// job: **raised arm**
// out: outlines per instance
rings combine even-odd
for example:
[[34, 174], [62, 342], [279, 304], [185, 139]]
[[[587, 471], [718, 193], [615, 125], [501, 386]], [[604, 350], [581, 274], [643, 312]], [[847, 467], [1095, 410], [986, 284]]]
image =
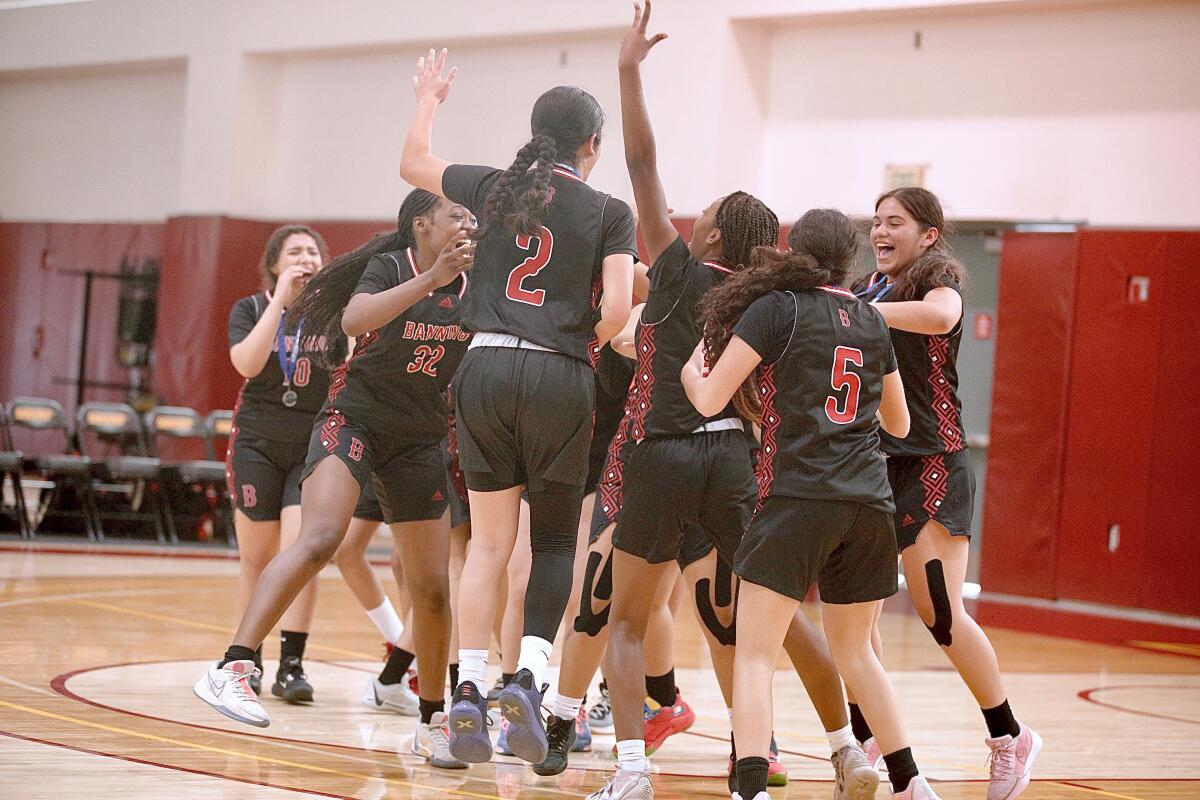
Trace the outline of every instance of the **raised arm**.
[[285, 268], [279, 276], [272, 297], [262, 315], [244, 339], [230, 348], [230, 360], [236, 371], [245, 378], [254, 378], [262, 372], [272, 354], [278, 332], [279, 324], [287, 306], [295, 300], [307, 279], [313, 272], [311, 265], [294, 264]]
[[663, 32], [647, 38], [646, 31], [651, 11], [651, 0], [646, 0], [644, 11], [636, 2], [633, 24], [622, 40], [618, 61], [624, 142], [627, 166], [633, 187], [642, 235], [647, 251], [647, 263], [651, 264], [679, 236], [670, 220], [666, 199], [657, 168], [655, 140], [643, 94], [640, 66], [652, 47], [667, 37]]
[[448, 51], [443, 49], [437, 54], [432, 48], [426, 56], [420, 57], [412, 83], [418, 103], [404, 144], [400, 167], [400, 177], [411, 185], [443, 196], [442, 179], [444, 171], [452, 163], [432, 154], [431, 150], [434, 118], [438, 105], [447, 98], [458, 68], [453, 66], [444, 78], [442, 74]]

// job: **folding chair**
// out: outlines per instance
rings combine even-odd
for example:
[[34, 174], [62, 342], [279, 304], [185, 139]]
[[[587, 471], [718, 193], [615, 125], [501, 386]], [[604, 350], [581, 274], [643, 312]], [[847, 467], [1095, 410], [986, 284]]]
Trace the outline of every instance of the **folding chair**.
[[[223, 462], [210, 458], [198, 460], [162, 460], [162, 474], [177, 492], [173, 492], [167, 503], [173, 511], [198, 510], [200, 506], [195, 502], [198, 497], [205, 513], [210, 511], [215, 522], [221, 526], [221, 534], [227, 542], [232, 541], [232, 515], [225, 487], [225, 466]], [[194, 441], [203, 446], [206, 455], [213, 451], [205, 420], [195, 410], [186, 407], [159, 406], [147, 413], [145, 420], [152, 453], [161, 457], [157, 442], [159, 436], [181, 441]]]
[[[92, 488], [94, 479], [98, 474], [99, 466], [91, 459], [74, 452], [73, 434], [62, 406], [52, 399], [29, 397], [17, 397], [7, 405], [6, 415], [12, 436], [17, 428], [61, 433], [62, 439], [62, 453], [23, 454], [23, 470], [35, 470], [38, 474], [44, 490], [39, 498], [38, 507], [30, 524], [30, 536], [36, 531], [44, 531], [46, 522], [61, 519], [82, 520], [88, 539], [95, 541], [103, 538], [103, 531], [99, 524]], [[22, 475], [22, 486], [33, 484]]]
[[131, 406], [120, 403], [89, 402], [82, 405], [77, 412], [77, 431], [82, 451], [90, 438], [104, 439], [117, 446], [122, 454], [95, 460], [102, 465], [102, 472], [93, 485], [93, 496], [96, 501], [97, 521], [102, 531], [105, 520], [151, 522], [158, 542], [177, 541], [162, 485], [161, 461], [147, 455], [146, 438], [141, 418]]
[[[25, 467], [25, 457], [23, 453], [15, 449], [12, 440], [6, 410], [0, 406], [0, 445], [3, 449], [0, 453], [0, 510], [5, 516], [12, 515], [18, 531], [22, 539], [33, 538], [32, 528], [26, 511], [21, 477]], [[11, 504], [3, 502], [4, 483], [6, 479], [10, 482], [13, 495], [13, 500]]]
[[[228, 447], [228, 441], [232, 434], [233, 418], [233, 412], [229, 410], [213, 410], [206, 419], [207, 451], [210, 459], [223, 461], [225, 456], [224, 450]], [[218, 454], [216, 448], [216, 439], [225, 439], [226, 447]]]

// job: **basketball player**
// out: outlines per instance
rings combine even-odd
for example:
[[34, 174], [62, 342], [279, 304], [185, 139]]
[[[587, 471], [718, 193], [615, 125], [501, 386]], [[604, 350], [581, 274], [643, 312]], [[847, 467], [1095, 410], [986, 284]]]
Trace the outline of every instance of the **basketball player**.
[[[316, 231], [304, 225], [287, 225], [271, 233], [260, 263], [264, 291], [236, 301], [229, 319], [230, 359], [244, 379], [235, 408], [226, 461], [227, 482], [234, 511], [239, 556], [238, 613], [243, 613], [264, 568], [281, 548], [294, 542], [300, 526], [300, 480], [312, 424], [328, 389], [329, 373], [314, 356], [325, 347], [316, 336], [304, 337], [302, 328], [293, 336], [284, 335], [284, 312], [327, 258], [326, 244]], [[288, 702], [310, 702], [314, 691], [303, 671], [302, 659], [318, 595], [315, 580], [302, 590], [282, 618], [281, 655], [272, 693]], [[256, 671], [249, 680], [255, 695], [261, 692], [262, 653], [260, 646], [253, 655]]]
[[[938, 197], [923, 188], [907, 187], [887, 192], [877, 199], [870, 237], [879, 269], [857, 287], [861, 297], [873, 304], [889, 325], [913, 424], [907, 438], [882, 434], [883, 451], [888, 454], [888, 476], [896, 501], [895, 525], [909, 593], [913, 606], [979, 703], [988, 731], [987, 745], [991, 749], [988, 800], [1011, 800], [1024, 792], [1043, 743], [1039, 734], [1016, 720], [1008, 701], [994, 650], [985, 633], [964, 608], [961, 590], [967, 567], [975, 481], [961, 417], [956, 361], [962, 334], [964, 269], [941, 236], [946, 224]], [[851, 705], [858, 736], [874, 751], [871, 729]]]
[[412, 599], [415, 649], [426, 678], [420, 688], [420, 718], [412, 749], [436, 766], [461, 769], [466, 765], [450, 756], [445, 724], [443, 683], [451, 628], [448, 580], [449, 538], [446, 476], [439, 444], [447, 434], [446, 386], [466, 351], [469, 336], [459, 326], [459, 307], [474, 254], [469, 211], [428, 192], [413, 190], [401, 206], [396, 233], [377, 237], [359, 249], [335, 260], [309, 288], [293, 309], [329, 338], [341, 331], [357, 339], [353, 356], [334, 371], [325, 405], [313, 428], [303, 482], [301, 531], [297, 543], [275, 558], [264, 574], [231, 645], [219, 665], [196, 682], [195, 693], [219, 711], [242, 722], [265, 728], [270, 719], [255, 698], [241, 689], [253, 668], [249, 656], [299, 589], [331, 559], [344, 536], [364, 484], [372, 480], [386, 520], [392, 529]]
[[531, 570], [524, 608], [524, 630], [515, 678], [499, 695], [499, 706], [508, 724], [507, 743], [517, 757], [535, 764], [546, 758], [547, 742], [539, 710], [542, 684], [554, 637], [567, 603], [585, 480], [594, 406], [594, 379], [589, 361], [589, 340], [604, 344], [625, 325], [631, 305], [636, 226], [628, 205], [590, 187], [586, 181], [598, 158], [603, 114], [595, 98], [580, 89], [562, 86], [547, 91], [533, 105], [530, 139], [507, 170], [452, 164], [430, 153], [434, 113], [449, 92], [455, 69], [443, 76], [446, 51], [420, 59], [413, 81], [418, 106], [404, 148], [400, 177], [470, 208], [483, 222], [471, 293], [463, 307], [463, 325], [477, 332], [455, 381], [460, 458], [470, 496], [473, 538], [460, 588], [460, 676], [451, 711], [454, 755], [468, 762], [489, 761], [493, 747], [485, 727], [487, 649], [497, 608], [496, 590], [516, 540], [522, 490], [527, 490], [530, 508]]

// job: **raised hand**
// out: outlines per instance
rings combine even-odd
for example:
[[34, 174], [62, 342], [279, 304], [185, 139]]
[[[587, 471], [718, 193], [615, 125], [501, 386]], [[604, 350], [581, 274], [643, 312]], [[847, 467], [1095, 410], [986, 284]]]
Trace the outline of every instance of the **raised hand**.
[[286, 308], [298, 297], [308, 280], [315, 271], [310, 263], [298, 262], [285, 267], [278, 277], [272, 299], [280, 303], [282, 307]]
[[470, 238], [470, 232], [464, 229], [459, 231], [443, 248], [430, 270], [433, 279], [438, 286], [445, 286], [455, 279], [459, 275], [473, 266], [476, 242]]
[[418, 60], [416, 73], [411, 80], [418, 103], [425, 99], [434, 98], [439, 104], [447, 98], [452, 84], [457, 73], [457, 67], [452, 67], [444, 78], [442, 75], [448, 52], [444, 47], [438, 54], [433, 48]]
[[618, 67], [635, 66], [644, 60], [653, 46], [669, 36], [664, 33], [659, 33], [647, 38], [646, 32], [651, 13], [652, 0], [646, 0], [644, 9], [639, 3], [634, 2], [634, 18], [631, 27], [626, 33], [622, 40], [618, 58]]

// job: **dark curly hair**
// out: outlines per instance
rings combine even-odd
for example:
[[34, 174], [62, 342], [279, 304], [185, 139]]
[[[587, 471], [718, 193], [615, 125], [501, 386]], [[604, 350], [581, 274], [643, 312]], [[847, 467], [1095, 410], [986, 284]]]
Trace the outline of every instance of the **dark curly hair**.
[[[728, 345], [734, 326], [748, 307], [758, 298], [777, 290], [802, 291], [825, 285], [841, 285], [856, 263], [859, 239], [853, 223], [843, 212], [830, 209], [815, 209], [807, 212], [792, 226], [788, 238], [789, 252], [781, 252], [774, 247], [760, 246], [754, 249], [750, 268], [730, 276], [705, 294], [697, 308], [708, 363], [715, 363]], [[734, 402], [739, 412], [748, 419], [759, 421], [760, 405], [753, 375], [735, 394]]]
[[416, 245], [413, 233], [414, 218], [428, 214], [444, 201], [436, 195], [421, 189], [414, 189], [403, 201], [398, 214], [397, 229], [393, 232], [378, 235], [352, 252], [338, 256], [310, 279], [297, 299], [287, 311], [286, 319], [288, 330], [294, 331], [300, 320], [304, 319], [304, 333], [325, 337], [326, 346], [319, 360], [330, 370], [339, 364], [345, 353], [346, 337], [342, 329], [342, 315], [370, 259], [379, 254], [398, 250]]
[[[594, 97], [579, 87], [559, 86], [544, 92], [535, 103], [531, 116], [531, 140], [519, 150], [512, 164], [497, 178], [484, 202], [483, 219], [484, 232], [493, 225], [501, 225], [513, 233], [536, 236], [542, 227], [541, 216], [549, 202], [550, 177], [556, 160], [574, 164], [577, 150], [593, 136], [599, 141], [604, 122], [604, 113]], [[526, 176], [535, 165], [530, 181], [526, 181]]]
[[894, 278], [893, 298], [898, 301], [920, 300], [928, 291], [943, 285], [947, 278], [960, 286], [965, 286], [967, 275], [964, 265], [955, 257], [945, 235], [948, 231], [942, 206], [936, 195], [926, 189], [918, 187], [902, 187], [880, 194], [875, 203], [876, 212], [884, 200], [894, 198], [925, 231], [935, 227], [939, 232], [939, 237], [923, 254], [902, 269]]
[[313, 238], [317, 245], [323, 260], [327, 260], [329, 256], [328, 248], [324, 239], [317, 231], [307, 225], [299, 224], [289, 224], [281, 227], [272, 232], [268, 239], [259, 263], [261, 282], [264, 291], [273, 291], [277, 283], [278, 277], [272, 270], [278, 261], [284, 245], [287, 239], [294, 234], [305, 234]]

